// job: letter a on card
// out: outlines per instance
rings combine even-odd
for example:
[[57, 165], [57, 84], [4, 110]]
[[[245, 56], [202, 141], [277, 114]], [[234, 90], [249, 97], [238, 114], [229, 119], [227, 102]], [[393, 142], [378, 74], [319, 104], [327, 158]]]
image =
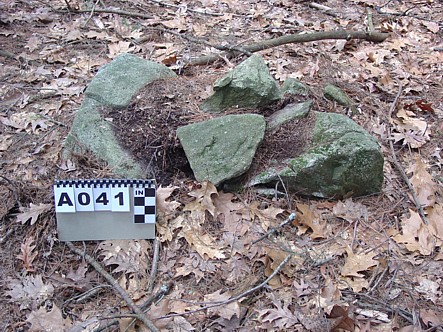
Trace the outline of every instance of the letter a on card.
[[56, 203], [55, 207], [56, 213], [62, 212], [63, 213], [74, 213], [76, 212], [74, 194], [74, 188], [72, 187], [55, 187], [54, 189], [55, 203]]

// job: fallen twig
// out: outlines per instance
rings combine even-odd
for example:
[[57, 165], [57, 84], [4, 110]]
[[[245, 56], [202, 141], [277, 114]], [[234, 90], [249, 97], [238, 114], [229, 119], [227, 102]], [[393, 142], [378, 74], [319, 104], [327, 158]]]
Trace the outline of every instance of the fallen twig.
[[[225, 14], [220, 13], [208, 12], [205, 10], [192, 9], [187, 7], [186, 6], [186, 11], [192, 12], [194, 13], [212, 16], [222, 16]], [[153, 2], [162, 6], [175, 8], [179, 10], [184, 7], [177, 5], [176, 5], [164, 2], [165, 1], [151, 0], [150, 0], [148, 1]]]
[[158, 320], [172, 317], [189, 315], [198, 312], [215, 307], [225, 305], [237, 301], [262, 288], [287, 264], [292, 257], [292, 254], [288, 254], [285, 258], [277, 267], [270, 276], [266, 278], [263, 282], [256, 286], [242, 293], [227, 300], [218, 302], [214, 302], [210, 304], [200, 308], [182, 313], [178, 313], [166, 315], [155, 319]]
[[[402, 178], [407, 185], [412, 197], [417, 210], [424, 224], [428, 225], [429, 221], [425, 215], [423, 208], [419, 201], [414, 188], [411, 183], [404, 170], [397, 158], [394, 148], [393, 142], [391, 136], [391, 130], [389, 125], [387, 130], [390, 149], [393, 160], [392, 159], [393, 163], [399, 172]], [[395, 98], [391, 105], [388, 115], [388, 122], [390, 125], [392, 114], [396, 107], [403, 88], [401, 82], [398, 81], [399, 89]]]
[[321, 11], [328, 15], [335, 17], [338, 17], [338, 14], [333, 12], [331, 8], [327, 6], [313, 2], [308, 5], [313, 8]]
[[156, 237], [154, 241], [154, 249], [150, 274], [150, 279], [148, 284], [147, 293], [151, 293], [154, 287], [157, 270], [159, 256], [160, 248], [160, 240]]
[[[142, 18], [147, 19], [154, 19], [155, 17], [151, 15], [144, 14], [133, 12], [126, 11], [122, 10], [106, 9], [98, 9], [94, 8], [93, 12], [98, 13], [104, 13], [122, 15], [130, 17]], [[75, 9], [71, 7], [72, 8], [67, 8], [68, 11], [72, 13], [91, 13], [91, 10]], [[66, 12], [66, 10], [61, 10], [61, 12]]]
[[[242, 47], [243, 49], [252, 53], [279, 46], [292, 43], [301, 43], [308, 42], [331, 39], [343, 39], [347, 40], [358, 39], [374, 42], [383, 42], [389, 35], [388, 33], [359, 31], [343, 30], [336, 30], [338, 31], [317, 32], [285, 35], [277, 38], [269, 39]], [[193, 59], [188, 62], [187, 65], [202, 65], [211, 63], [223, 57], [232, 58], [240, 54], [241, 53], [235, 52], [226, 52], [219, 54], [211, 54]]]
[[75, 247], [72, 242], [65, 242], [70, 249], [70, 250], [84, 258], [88, 263], [94, 267], [97, 272], [103, 276], [106, 280], [120, 295], [127, 304], [130, 309], [136, 314], [137, 319], [144, 323], [144, 324], [150, 331], [155, 332], [159, 332], [159, 330], [153, 323], [133, 301], [124, 290], [112, 276], [102, 268], [100, 264], [91, 256], [85, 252]]
[[[197, 44], [201, 44], [217, 49], [221, 51], [236, 52], [245, 54], [249, 56], [253, 53], [242, 47], [236, 46], [222, 45], [214, 44], [202, 39], [197, 38], [187, 35], [171, 30], [163, 28], [155, 27], [149, 27], [146, 29], [158, 31], [171, 34]], [[134, 41], [138, 44], [142, 43], [145, 41], [150, 39], [152, 37], [143, 37]]]
[[251, 245], [253, 245], [261, 241], [269, 236], [273, 234], [283, 227], [287, 224], [296, 219], [296, 215], [295, 213], [291, 213], [288, 217], [287, 219], [282, 222], [277, 226], [270, 229], [267, 233], [263, 234], [260, 238], [252, 242]]

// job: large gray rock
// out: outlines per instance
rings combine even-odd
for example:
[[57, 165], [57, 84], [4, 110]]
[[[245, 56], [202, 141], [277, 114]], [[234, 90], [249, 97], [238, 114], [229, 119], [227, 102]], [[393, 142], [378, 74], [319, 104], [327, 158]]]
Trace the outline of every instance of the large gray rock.
[[70, 158], [71, 152], [82, 153], [87, 149], [99, 158], [106, 161], [115, 174], [122, 177], [143, 178], [150, 175], [150, 170], [137, 163], [133, 157], [121, 147], [114, 134], [110, 124], [101, 117], [99, 108], [106, 107], [122, 108], [128, 106], [136, 93], [147, 84], [158, 79], [176, 76], [174, 72], [167, 67], [154, 62], [148, 61], [129, 54], [122, 54], [101, 69], [89, 85], [85, 93], [85, 98], [80, 108], [77, 112], [70, 132], [65, 143], [64, 157]]
[[255, 108], [270, 104], [280, 99], [280, 95], [278, 85], [270, 74], [267, 66], [262, 57], [258, 54], [254, 54], [235, 68], [222, 78], [216, 81], [214, 85], [214, 92], [209, 98], [204, 101], [200, 107], [204, 112], [221, 112], [231, 107], [236, 107]]
[[156, 80], [164, 78], [175, 77], [176, 75], [172, 70], [165, 66], [152, 61], [148, 61], [130, 54], [124, 53], [115, 58], [114, 60], [100, 69], [86, 90], [85, 95], [98, 101], [104, 105], [119, 108], [123, 108], [128, 106], [133, 96], [144, 86]]
[[255, 114], [244, 114], [242, 115], [229, 115], [181, 127], [177, 129], [177, 135], [183, 147], [195, 176], [198, 181], [208, 180], [217, 185], [226, 180], [239, 176], [249, 169], [257, 148], [263, 138], [265, 130], [265, 121], [263, 116]]
[[327, 198], [340, 198], [347, 195], [361, 196], [380, 192], [383, 180], [383, 156], [376, 140], [361, 127], [350, 119], [340, 114], [316, 112], [316, 120], [311, 141], [308, 146], [305, 153], [297, 157], [288, 159], [278, 167], [270, 168], [253, 177], [247, 185], [251, 186], [260, 184], [273, 185], [279, 181], [284, 181], [287, 189], [301, 194]]

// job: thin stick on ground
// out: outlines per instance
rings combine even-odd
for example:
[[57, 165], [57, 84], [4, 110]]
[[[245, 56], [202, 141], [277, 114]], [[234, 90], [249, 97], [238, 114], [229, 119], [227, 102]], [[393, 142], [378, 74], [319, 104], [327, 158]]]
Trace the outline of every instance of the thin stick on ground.
[[263, 234], [260, 238], [252, 242], [251, 245], [253, 245], [261, 241], [269, 236], [273, 234], [286, 225], [296, 219], [296, 215], [295, 213], [291, 213], [288, 217], [287, 219], [282, 222], [277, 226], [270, 229], [267, 233]]
[[171, 314], [156, 318], [156, 320], [161, 319], [172, 317], [189, 315], [198, 312], [215, 307], [225, 305], [239, 300], [260, 289], [264, 287], [274, 276], [278, 274], [283, 267], [289, 262], [293, 255], [289, 253], [285, 258], [272, 273], [269, 277], [266, 278], [263, 282], [256, 286], [248, 290], [225, 301], [215, 302], [203, 307], [194, 310], [188, 311], [183, 313]]
[[154, 249], [152, 261], [150, 276], [147, 292], [150, 293], [152, 292], [154, 287], [156, 275], [157, 273], [158, 262], [160, 249], [160, 240], [156, 237], [154, 241]]
[[72, 242], [65, 242], [71, 251], [79, 255], [85, 259], [90, 265], [94, 267], [97, 272], [103, 276], [106, 280], [119, 294], [127, 304], [130, 309], [136, 314], [138, 319], [152, 332], [159, 332], [159, 329], [154, 325], [152, 321], [148, 319], [141, 309], [137, 306], [129, 296], [112, 276], [102, 268], [100, 264], [91, 256], [85, 252], [75, 247]]
[[[292, 34], [286, 35], [276, 38], [264, 40], [253, 44], [242, 46], [243, 49], [252, 53], [287, 44], [296, 43], [301, 43], [324, 40], [333, 39], [355, 40], [356, 39], [374, 42], [383, 42], [389, 35], [388, 33], [359, 31], [345, 30], [340, 30], [336, 31], [316, 32], [302, 34]], [[235, 52], [224, 52], [220, 54], [210, 54], [206, 56], [199, 57], [189, 61], [187, 65], [206, 65], [224, 57], [229, 58], [233, 58], [241, 53]]]
[[412, 197], [417, 210], [424, 224], [428, 226], [429, 222], [424, 212], [422, 205], [421, 205], [417, 196], [415, 190], [401, 165], [398, 160], [395, 152], [393, 142], [391, 138], [391, 133], [390, 124], [392, 116], [402, 92], [403, 88], [401, 82], [398, 82], [399, 86], [399, 89], [395, 98], [391, 105], [388, 115], [388, 137], [391, 154], [393, 159], [393, 163], [399, 172], [402, 178], [407, 185]]

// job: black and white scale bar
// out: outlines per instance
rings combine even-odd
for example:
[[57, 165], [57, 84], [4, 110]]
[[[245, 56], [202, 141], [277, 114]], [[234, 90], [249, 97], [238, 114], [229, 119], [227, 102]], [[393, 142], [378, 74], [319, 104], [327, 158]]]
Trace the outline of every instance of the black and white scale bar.
[[155, 223], [156, 210], [155, 201], [155, 188], [151, 188], [133, 187], [134, 207], [134, 223], [138, 224], [149, 223]]

